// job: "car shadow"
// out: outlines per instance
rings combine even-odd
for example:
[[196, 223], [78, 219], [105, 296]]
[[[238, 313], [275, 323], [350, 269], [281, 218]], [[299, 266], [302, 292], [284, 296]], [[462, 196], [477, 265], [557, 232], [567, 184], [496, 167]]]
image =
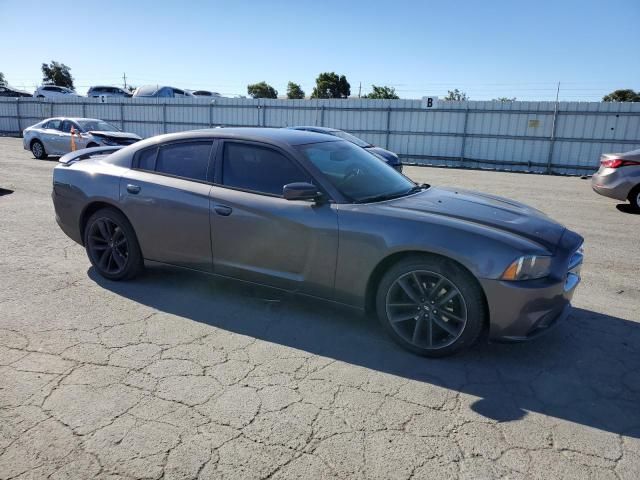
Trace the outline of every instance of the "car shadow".
[[520, 344], [481, 344], [466, 353], [442, 359], [423, 359], [402, 349], [390, 340], [375, 320], [348, 308], [270, 289], [169, 268], [153, 266], [133, 282], [114, 282], [106, 280], [90, 268], [89, 277], [102, 287], [122, 296], [164, 312], [229, 331], [415, 381], [425, 382], [463, 393], [470, 408], [483, 417], [503, 422], [520, 419], [533, 412], [619, 434], [640, 437], [640, 323], [577, 308], [566, 321], [537, 341]]
[[634, 210], [629, 203], [623, 203], [621, 204], [617, 204], [616, 207], [618, 211], [625, 213], [635, 215], [640, 215], [640, 211]]

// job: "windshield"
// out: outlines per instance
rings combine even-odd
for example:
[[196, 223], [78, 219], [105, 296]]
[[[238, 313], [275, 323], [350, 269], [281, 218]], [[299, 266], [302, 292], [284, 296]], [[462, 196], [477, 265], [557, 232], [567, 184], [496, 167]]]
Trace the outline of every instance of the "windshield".
[[360, 147], [367, 147], [371, 146], [371, 144], [360, 139], [346, 132], [340, 130], [331, 131], [332, 135], [339, 137]]
[[372, 201], [380, 201], [405, 195], [413, 192], [417, 186], [407, 178], [365, 150], [347, 141], [332, 141], [302, 145], [297, 147], [312, 164], [322, 172], [336, 189], [353, 202], [360, 203]]
[[113, 125], [101, 120], [80, 120], [76, 123], [85, 131], [100, 131], [111, 132], [120, 131], [120, 129]]

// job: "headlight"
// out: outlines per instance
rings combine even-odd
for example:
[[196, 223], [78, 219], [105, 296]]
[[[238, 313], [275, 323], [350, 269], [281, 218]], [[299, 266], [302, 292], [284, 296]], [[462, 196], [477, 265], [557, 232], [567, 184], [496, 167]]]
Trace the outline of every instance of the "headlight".
[[551, 262], [551, 257], [547, 256], [524, 256], [517, 259], [506, 269], [501, 277], [502, 280], [515, 281], [536, 279], [548, 276], [550, 272]]

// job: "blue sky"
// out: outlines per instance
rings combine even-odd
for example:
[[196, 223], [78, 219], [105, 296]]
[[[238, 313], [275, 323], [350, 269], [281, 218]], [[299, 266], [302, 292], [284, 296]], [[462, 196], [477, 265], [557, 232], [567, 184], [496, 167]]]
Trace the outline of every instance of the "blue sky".
[[0, 29], [3, 41], [0, 69], [11, 84], [31, 90], [41, 79], [40, 64], [54, 59], [70, 65], [79, 92], [84, 94], [91, 84], [121, 84], [123, 71], [131, 84], [159, 83], [185, 88], [204, 88], [227, 94], [246, 94], [246, 84], [265, 80], [284, 95], [289, 80], [299, 83], [309, 95], [318, 72], [331, 71], [346, 75], [356, 96], [360, 81], [365, 94], [372, 84], [394, 86], [402, 98], [419, 98], [424, 95], [445, 95], [448, 89], [460, 88], [476, 101], [505, 95], [523, 100], [554, 100], [556, 84], [561, 81], [560, 100], [597, 100], [615, 88], [640, 88], [640, 0], [524, 1], [404, 1], [350, 0], [244, 1], [106, 1], [96, 8], [93, 2], [62, 2], [18, 0], [0, 0]]

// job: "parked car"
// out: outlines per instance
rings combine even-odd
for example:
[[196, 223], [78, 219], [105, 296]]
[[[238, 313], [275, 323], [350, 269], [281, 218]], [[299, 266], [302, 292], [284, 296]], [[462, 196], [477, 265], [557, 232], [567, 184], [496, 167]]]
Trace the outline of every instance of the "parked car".
[[44, 85], [37, 88], [32, 97], [39, 98], [48, 98], [71, 97], [80, 97], [75, 91], [70, 88], [52, 85]]
[[592, 176], [592, 187], [595, 192], [607, 197], [623, 201], [628, 200], [635, 211], [640, 211], [640, 149], [620, 154], [603, 154], [601, 157], [600, 167], [597, 173]]
[[188, 91], [169, 86], [149, 85], [143, 85], [145, 86], [138, 87], [133, 94], [133, 97], [163, 97], [167, 98], [184, 97], [193, 97], [193, 94]]
[[440, 356], [462, 350], [475, 343], [486, 326], [491, 340], [524, 340], [538, 336], [568, 315], [572, 296], [580, 280], [583, 238], [534, 209], [513, 201], [486, 194], [416, 184], [354, 144], [334, 136], [288, 129], [222, 128], [155, 136], [124, 148], [108, 147], [69, 153], [53, 171], [53, 201], [58, 224], [68, 236], [84, 247], [96, 273], [112, 281], [133, 278], [149, 260], [284, 289], [374, 312], [393, 339], [406, 348], [421, 355]]
[[7, 84], [0, 84], [0, 97], [14, 97], [12, 98], [21, 97], [32, 97], [32, 94], [22, 90], [12, 87]]
[[221, 94], [214, 92], [203, 90], [198, 90], [194, 91], [191, 91], [192, 94], [197, 97], [214, 97], [218, 98], [221, 97]]
[[97, 98], [100, 97], [131, 97], [132, 93], [122, 88], [113, 86], [91, 86], [87, 92], [87, 97]]
[[341, 130], [332, 128], [313, 126], [293, 126], [295, 127], [287, 127], [291, 129], [309, 131], [331, 135], [339, 137], [367, 150], [379, 157], [399, 172], [402, 172], [402, 164], [397, 154], [385, 149], [373, 145], [353, 135]]
[[96, 147], [100, 146], [129, 145], [140, 140], [139, 136], [133, 133], [123, 132], [115, 126], [102, 120], [87, 118], [73, 118], [58, 117], [46, 119], [28, 128], [23, 131], [23, 146], [25, 150], [30, 150], [37, 159], [43, 159], [50, 155], [62, 155], [71, 151], [72, 129], [74, 133], [73, 140], [77, 149]]

